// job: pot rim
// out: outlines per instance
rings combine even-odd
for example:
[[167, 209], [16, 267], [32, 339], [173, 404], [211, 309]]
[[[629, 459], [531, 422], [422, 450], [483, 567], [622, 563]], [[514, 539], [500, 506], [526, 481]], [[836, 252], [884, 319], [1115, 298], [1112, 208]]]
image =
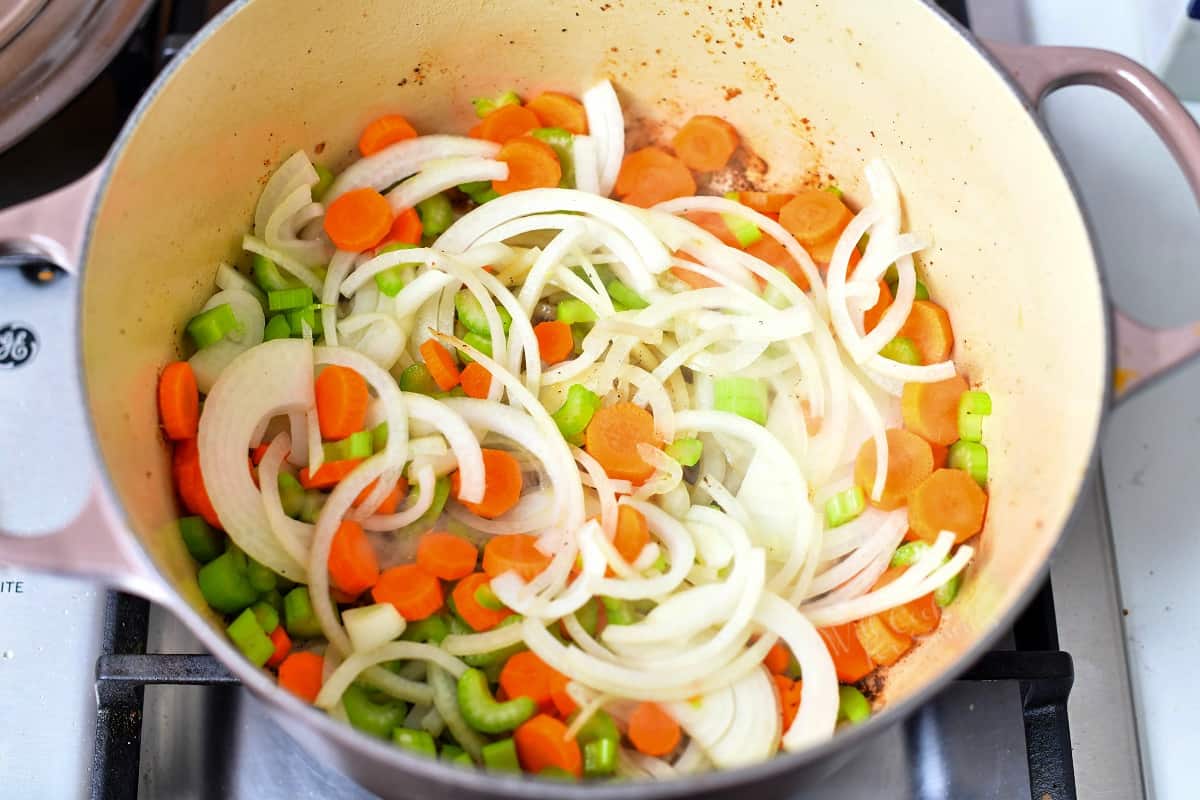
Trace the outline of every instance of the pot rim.
[[[1087, 464], [1074, 489], [1071, 510], [1055, 538], [1050, 555], [1040, 564], [1018, 599], [994, 620], [989, 630], [937, 676], [920, 689], [853, 728], [839, 732], [828, 741], [796, 753], [781, 753], [760, 764], [653, 782], [575, 784], [459, 768], [407, 752], [353, 729], [278, 687], [263, 671], [253, 667], [181, 597], [130, 531], [132, 527], [104, 466], [99, 469], [98, 483], [124, 533], [148, 565], [150, 577], [164, 587], [165, 606], [272, 711], [297, 716], [324, 737], [395, 769], [398, 774], [411, 773], [431, 782], [484, 795], [504, 795], [535, 800], [634, 800], [692, 796], [780, 779], [803, 766], [852, 749], [913, 714], [984, 655], [1006, 633], [1046, 581], [1053, 556], [1060, 550], [1065, 530], [1078, 518], [1081, 492], [1097, 473], [1099, 435], [1113, 404], [1113, 374], [1115, 366], [1114, 325], [1111, 300], [1096, 245], [1096, 235], [1085, 212], [1079, 188], [1049, 130], [1007, 70], [976, 37], [931, 0], [914, 0], [933, 14], [932, 23], [947, 26], [993, 68], [1036, 126], [1065, 178], [1086, 232], [1093, 267], [1104, 305], [1104, 386], [1100, 412], [1092, 434]], [[187, 58], [233, 16], [254, 0], [237, 0], [211, 19], [168, 64], [146, 91], [109, 150], [92, 204], [81, 253], [89, 251], [99, 208], [117, 160], [149, 107]], [[83, 328], [77, 324], [77, 370], [85, 403], [89, 440], [96, 455], [101, 453], [92, 417], [84, 365]], [[77, 293], [76, 321], [83, 319], [84, 291]], [[81, 259], [81, 278], [86, 278], [87, 258]]]

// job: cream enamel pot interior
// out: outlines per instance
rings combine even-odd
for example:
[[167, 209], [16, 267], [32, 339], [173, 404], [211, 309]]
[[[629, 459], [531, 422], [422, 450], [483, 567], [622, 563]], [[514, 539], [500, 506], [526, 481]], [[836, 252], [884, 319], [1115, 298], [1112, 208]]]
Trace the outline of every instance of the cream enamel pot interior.
[[[203, 30], [151, 89], [114, 148], [92, 209], [79, 313], [82, 371], [102, 474], [84, 514], [63, 532], [36, 539], [0, 538], [0, 562], [89, 573], [166, 605], [314, 752], [383, 796], [661, 797], [779, 791], [782, 776], [817, 781], [866, 737], [898, 720], [960, 672], [1004, 631], [1038, 585], [1092, 463], [1097, 434], [1109, 397], [1112, 326], [1088, 229], [1063, 168], [1025, 99], [979, 44], [937, 11], [915, 0], [769, 3], [695, 2], [371, 2], [337, 4], [315, 0], [254, 0], [237, 4]], [[266, 176], [298, 147], [337, 169], [350, 162], [362, 124], [385, 111], [402, 111], [421, 131], [466, 130], [472, 97], [504, 88], [578, 90], [600, 75], [614, 78], [635, 140], [667, 135], [689, 112], [721, 113], [742, 131], [761, 187], [787, 188], [809, 179], [836, 180], [853, 201], [865, 198], [860, 174], [867, 159], [882, 155], [898, 177], [910, 228], [931, 232], [935, 244], [921, 259], [924, 280], [953, 316], [959, 365], [995, 399], [987, 432], [991, 463], [989, 520], [962, 592], [936, 636], [889, 670], [882, 691], [888, 710], [818, 748], [747, 769], [658, 784], [574, 786], [450, 769], [366, 737], [295, 700], [237, 655], [207, 612], [172, 524], [178, 514], [155, 410], [155, 382], [162, 364], [179, 356], [182, 325], [210, 293], [216, 261], [239, 259], [239, 244]], [[1169, 140], [1196, 187], [1200, 185], [1200, 132], [1154, 76], [1115, 55], [1093, 51], [1008, 48], [1002, 54], [1034, 97], [1067, 82], [1101, 83], [1127, 96]], [[1194, 353], [1194, 338], [1118, 323], [1129, 386]]]

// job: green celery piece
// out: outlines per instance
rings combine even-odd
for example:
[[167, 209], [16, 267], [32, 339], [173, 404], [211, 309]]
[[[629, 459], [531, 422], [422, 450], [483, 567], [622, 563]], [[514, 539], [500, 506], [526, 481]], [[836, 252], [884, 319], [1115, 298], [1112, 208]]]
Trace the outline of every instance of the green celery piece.
[[593, 637], [596, 635], [599, 621], [599, 613], [601, 606], [600, 602], [594, 597], [591, 597], [579, 610], [575, 612], [576, 619], [588, 634]]
[[960, 589], [962, 581], [962, 572], [960, 572], [934, 591], [934, 599], [939, 607], [945, 607], [951, 604], [956, 597]]
[[291, 338], [291, 327], [285, 315], [281, 314], [277, 314], [270, 317], [264, 329], [264, 341], [269, 341], [277, 339]]
[[293, 336], [299, 337], [303, 335], [302, 323], [307, 323], [314, 336], [320, 336], [323, 332], [323, 320], [318, 308], [311, 307], [301, 309], [297, 309], [286, 312], [286, 316]]
[[559, 186], [563, 188], [575, 188], [576, 183], [573, 146], [573, 135], [564, 129], [555, 127], [533, 129], [530, 135], [537, 139], [546, 143], [553, 149], [560, 163], [562, 173]]
[[885, 358], [904, 364], [913, 365], [921, 365], [920, 351], [912, 339], [898, 335], [880, 349], [879, 354]]
[[385, 449], [388, 441], [388, 423], [384, 421], [372, 428], [370, 432], [372, 440], [372, 448], [373, 452], [379, 452]]
[[741, 377], [727, 377], [717, 379], [714, 383], [714, 406], [717, 410], [735, 414], [762, 425], [766, 424], [768, 406], [767, 389], [766, 383], [760, 379]]
[[286, 472], [279, 472], [277, 483], [280, 495], [281, 505], [286, 515], [294, 519], [298, 518], [303, 508], [305, 492], [302, 486], [296, 477]]
[[[492, 353], [492, 347], [490, 335], [486, 336], [481, 335], [469, 330], [464, 330], [460, 337], [463, 341], [487, 357], [491, 357]], [[474, 359], [470, 357], [467, 353], [460, 351], [459, 355], [464, 363], [471, 363]]]
[[242, 326], [228, 303], [223, 303], [200, 313], [191, 319], [186, 326], [186, 330], [198, 349], [203, 349], [224, 339], [230, 333], [242, 330]]
[[225, 541], [224, 534], [210, 526], [201, 516], [189, 516], [177, 520], [180, 534], [188, 551], [194, 560], [202, 564], [206, 564], [216, 558], [224, 551]]
[[626, 309], [643, 309], [648, 307], [649, 303], [632, 289], [618, 280], [614, 279], [607, 282], [605, 287], [611, 299]]
[[262, 630], [268, 634], [276, 629], [279, 624], [279, 614], [275, 607], [268, 602], [264, 601], [258, 601], [250, 609], [254, 614]]
[[687, 437], [677, 439], [666, 448], [666, 453], [682, 465], [686, 467], [691, 467], [697, 464], [702, 455], [703, 449], [703, 442], [696, 438]]
[[907, 542], [896, 549], [890, 562], [890, 566], [895, 567], [905, 567], [910, 566], [918, 561], [929, 549], [928, 543], [919, 540], [917, 541]]
[[252, 254], [252, 275], [255, 282], [265, 292], [280, 290], [301, 286], [302, 284], [281, 271], [275, 262], [259, 254]]
[[380, 739], [388, 739], [394, 729], [402, 727], [408, 710], [403, 702], [393, 699], [382, 693], [371, 691], [353, 682], [343, 693], [342, 702], [348, 719], [352, 726]]
[[556, 320], [570, 324], [595, 322], [598, 318], [594, 310], [582, 300], [573, 298], [559, 301], [556, 308]]
[[[620, 741], [621, 735], [612, 717], [606, 711], [598, 710], [581, 726], [576, 736], [576, 741], [581, 745], [594, 741], [603, 740]], [[572, 722], [579, 712], [575, 712], [572, 718]]]
[[435, 381], [424, 364], [420, 363], [414, 363], [403, 370], [399, 382], [399, 386], [403, 391], [417, 393], [432, 396], [440, 393], [440, 388]]
[[871, 716], [871, 708], [870, 703], [858, 689], [850, 685], [839, 685], [839, 697], [838, 720], [857, 724], [865, 721]]
[[950, 446], [947, 465], [951, 468], [964, 470], [978, 483], [982, 486], [986, 486], [988, 475], [988, 452], [986, 447], [979, 442], [960, 440]]
[[480, 732], [494, 735], [511, 731], [530, 718], [537, 712], [537, 704], [531, 697], [523, 696], [501, 702], [494, 698], [484, 671], [472, 668], [462, 674], [457, 683], [457, 697], [459, 708], [466, 722], [474, 729]]
[[453, 210], [449, 198], [443, 193], [438, 193], [417, 203], [416, 209], [422, 224], [423, 235], [431, 238], [435, 238], [451, 226], [454, 220]]
[[826, 186], [824, 190], [834, 195], [840, 199], [843, 195], [842, 189], [836, 185]]
[[519, 96], [514, 90], [506, 90], [490, 98], [484, 97], [473, 98], [471, 102], [477, 117], [482, 119], [500, 107], [511, 105], [520, 105], [521, 101]]
[[248, 607], [258, 599], [258, 592], [251, 583], [246, 573], [245, 557], [239, 551], [231, 549], [211, 561], [199, 570], [197, 577], [202, 594], [209, 605], [218, 611], [227, 614], [239, 613]]
[[252, 559], [247, 559], [247, 576], [250, 583], [258, 593], [262, 594], [270, 591], [276, 588], [277, 580], [277, 576], [271, 569]]
[[929, 300], [930, 296], [926, 285], [917, 279], [915, 289], [915, 300]]
[[599, 739], [583, 744], [583, 772], [586, 777], [602, 777], [612, 775], [615, 771], [618, 740], [610, 739]]
[[[458, 320], [467, 330], [485, 337], [490, 337], [490, 328], [479, 301], [469, 290], [463, 289], [458, 292], [455, 297], [455, 306]], [[505, 334], [509, 332], [512, 320], [510, 313], [501, 306], [496, 306]]]
[[314, 302], [313, 291], [307, 286], [268, 291], [268, 310], [272, 312], [286, 311], [311, 306]]
[[563, 405], [551, 415], [560, 431], [566, 440], [574, 444], [582, 444], [581, 438], [592, 418], [603, 402], [601, 398], [581, 384], [572, 384], [569, 388]]
[[284, 596], [285, 614], [285, 627], [289, 635], [295, 638], [307, 639], [320, 637], [322, 633], [321, 627], [311, 603], [309, 592], [307, 586], [297, 586]]
[[[435, 490], [434, 499], [430, 507], [420, 518], [401, 529], [398, 533], [399, 536], [414, 534], [422, 534], [428, 532], [442, 514], [450, 492], [450, 480], [448, 476], [443, 476], [438, 478], [435, 484]], [[415, 493], [419, 493], [419, 486], [411, 490]]]
[[448, 623], [443, 615], [433, 615], [422, 620], [416, 621], [407, 625], [401, 637], [402, 640], [440, 644], [450, 632]]
[[607, 624], [614, 625], [630, 625], [638, 620], [630, 603], [623, 599], [602, 596], [600, 599], [605, 609]]
[[482, 584], [476, 590], [474, 594], [474, 598], [477, 603], [488, 610], [497, 611], [502, 611], [507, 609], [503, 602], [497, 597], [488, 584]]
[[226, 628], [227, 634], [242, 653], [257, 667], [262, 667], [274, 652], [275, 648], [273, 643], [261, 627], [256, 616], [252, 610], [246, 609]]
[[861, 487], [854, 486], [835, 495], [826, 502], [824, 510], [827, 528], [836, 528], [858, 517], [866, 509], [866, 497]]
[[311, 193], [312, 200], [319, 202], [332, 184], [335, 176], [326, 166], [314, 162], [313, 167], [318, 176], [318, 182], [312, 186]]
[[437, 754], [436, 746], [432, 735], [426, 731], [398, 727], [392, 730], [392, 742], [402, 748], [423, 755], [436, 758]]
[[374, 450], [372, 432], [363, 430], [356, 432], [348, 437], [334, 442], [327, 442], [323, 444], [324, 460], [328, 462], [359, 459], [364, 459], [373, 454]]
[[958, 411], [958, 426], [960, 439], [971, 442], [982, 442], [982, 418], [992, 413], [992, 401], [990, 396], [987, 392], [979, 391], [966, 391], [960, 396]]
[[763, 235], [761, 231], [756, 224], [749, 220], [731, 213], [722, 213], [721, 216], [727, 227], [734, 236], [741, 248], [749, 247], [761, 240]]
[[514, 741], [510, 738], [492, 742], [483, 746], [481, 753], [485, 768], [495, 771], [520, 773], [521, 769], [518, 758]]

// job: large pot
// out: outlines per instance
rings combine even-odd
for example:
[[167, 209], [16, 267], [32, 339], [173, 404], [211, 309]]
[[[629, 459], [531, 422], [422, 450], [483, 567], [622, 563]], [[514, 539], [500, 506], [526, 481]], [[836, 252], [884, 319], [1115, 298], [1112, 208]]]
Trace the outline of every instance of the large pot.
[[[231, 7], [197, 36], [148, 93], [112, 151], [92, 206], [78, 316], [82, 374], [94, 440], [103, 467], [84, 514], [58, 534], [36, 539], [0, 538], [0, 561], [84, 573], [153, 599], [175, 613], [316, 754], [384, 796], [660, 797], [761, 792], [830, 770], [837, 758], [927, 700], [997, 639], [1040, 583], [1091, 466], [1118, 352], [1127, 389], [1197, 350], [1191, 332], [1154, 332], [1110, 315], [1086, 222], [1063, 166], [1017, 85], [978, 42], [936, 10], [916, 0], [747, 4], [723, 0], [611, 3], [530, 0], [336, 4], [314, 0], [252, 0]], [[178, 514], [154, 403], [157, 369], [179, 355], [180, 327], [209, 294], [216, 260], [234, 258], [263, 182], [282, 158], [302, 147], [338, 168], [352, 158], [357, 131], [385, 111], [401, 110], [420, 130], [466, 130], [470, 97], [508, 87], [576, 90], [600, 74], [614, 77], [631, 120], [671, 126], [692, 111], [719, 113], [733, 122], [763, 162], [763, 186], [788, 187], [814, 174], [835, 179], [853, 199], [862, 199], [861, 168], [869, 157], [884, 156], [900, 180], [910, 226], [934, 234], [922, 273], [932, 292], [953, 311], [958, 364], [996, 399], [988, 426], [991, 472], [989, 520], [963, 591], [935, 636], [890, 670], [883, 686], [886, 711], [819, 747], [750, 768], [662, 784], [574, 786], [452, 769], [363, 736], [297, 700], [241, 658], [208, 615], [171, 523]], [[1063, 83], [1100, 83], [1128, 97], [1167, 139], [1200, 189], [1200, 130], [1153, 75], [1117, 55], [1097, 51], [997, 48], [1033, 100]]]

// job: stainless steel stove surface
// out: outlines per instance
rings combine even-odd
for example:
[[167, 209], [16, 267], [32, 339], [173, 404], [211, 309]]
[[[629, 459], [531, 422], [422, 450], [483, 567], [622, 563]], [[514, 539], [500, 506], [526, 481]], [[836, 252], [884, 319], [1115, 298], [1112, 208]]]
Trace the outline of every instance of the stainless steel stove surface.
[[[336, 770], [311, 760], [246, 691], [230, 683], [212, 659], [122, 659], [123, 652], [202, 654], [202, 649], [174, 619], [137, 601], [109, 602], [105, 628], [105, 594], [91, 585], [0, 569], [0, 721], [0, 796], [123, 798], [219, 798], [265, 800], [371, 796]], [[820, 786], [777, 786], [779, 796], [790, 798], [981, 798], [1134, 798], [1143, 790], [1109, 520], [1100, 480], [1090, 486], [1053, 566], [1053, 600], [1046, 591], [1004, 644], [973, 670], [969, 680], [956, 681], [919, 714], [877, 737]], [[42, 158], [40, 141], [28, 141], [0, 156], [0, 207], [43, 192], [95, 163], [162, 56], [181, 40], [161, 32], [194, 30], [223, 0], [170, 0], [160, 3], [110, 70], [83, 97], [85, 112], [71, 105], [49, 124], [74, 131], [76, 115], [104, 108], [106, 129], [91, 139], [74, 139], [58, 162]], [[73, 376], [73, 340], [53, 322], [71, 311], [72, 277], [46, 287], [33, 286], [14, 270], [0, 269], [0, 324], [17, 317], [45, 332], [38, 370], [61, 389], [42, 394], [59, 409], [40, 417], [59, 425], [82, 426]], [[16, 486], [29, 487], [29, 478], [4, 480], [4, 465], [27, 463], [51, 476], [65, 463], [87, 464], [66, 452], [48, 460], [36, 437], [63, 440], [44, 431], [7, 430], [0, 412], [3, 441], [26, 440], [25, 455], [0, 452], [0, 517]], [[52, 488], [34, 488], [17, 506], [20, 521], [51, 525], [50, 516], [69, 515], [87, 479], [86, 469]], [[1022, 0], [942, 3], [958, 13], [968, 4], [992, 33], [1018, 32]], [[0, 408], [28, 394], [0, 383]], [[1060, 707], [1069, 690], [1068, 715]], [[93, 668], [101, 677], [92, 692]]]

